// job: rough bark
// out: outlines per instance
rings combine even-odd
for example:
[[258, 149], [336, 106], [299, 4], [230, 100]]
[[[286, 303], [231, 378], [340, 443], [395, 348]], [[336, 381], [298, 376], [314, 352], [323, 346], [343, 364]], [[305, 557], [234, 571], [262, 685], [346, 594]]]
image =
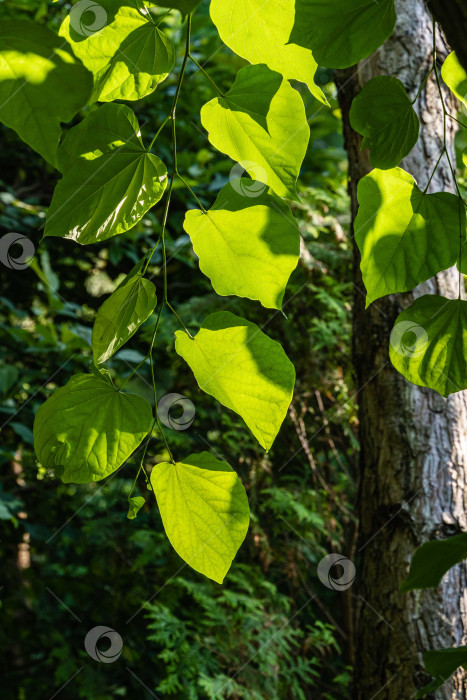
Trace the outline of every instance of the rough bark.
[[[431, 680], [422, 667], [423, 650], [467, 644], [467, 568], [462, 564], [451, 570], [438, 590], [400, 594], [399, 589], [415, 549], [429, 539], [444, 537], [467, 529], [465, 506], [467, 495], [467, 391], [455, 394], [446, 399], [430, 390], [413, 386], [396, 373], [388, 359], [389, 337], [396, 315], [422, 293], [438, 293], [454, 299], [457, 295], [458, 275], [454, 269], [440, 274], [410, 294], [385, 297], [364, 310], [364, 289], [359, 270], [358, 252], [355, 247], [354, 359], [359, 397], [361, 445], [359, 504], [360, 527], [357, 566], [359, 587], [356, 591], [356, 651], [354, 700], [400, 700], [413, 698], [416, 690]], [[349, 153], [350, 191], [354, 217], [357, 209], [356, 188], [359, 179], [370, 170], [366, 151], [360, 151], [360, 138], [349, 126], [348, 113], [352, 99], [367, 80], [378, 74], [399, 76], [413, 98], [428, 71], [432, 58], [432, 38], [431, 19], [423, 0], [396, 0], [398, 19], [395, 34], [375, 55], [355, 69], [339, 72], [336, 78], [343, 115], [346, 144]], [[435, 82], [430, 78], [416, 106], [422, 126], [420, 142], [402, 164], [424, 188], [438, 158], [442, 145], [442, 113]], [[467, 696], [467, 676], [461, 672], [431, 698], [446, 700]], [[430, 191], [454, 190], [448, 164], [443, 160], [430, 186]], [[440, 36], [437, 42], [441, 60], [448, 50]], [[452, 144], [453, 125], [448, 123], [448, 138]]]

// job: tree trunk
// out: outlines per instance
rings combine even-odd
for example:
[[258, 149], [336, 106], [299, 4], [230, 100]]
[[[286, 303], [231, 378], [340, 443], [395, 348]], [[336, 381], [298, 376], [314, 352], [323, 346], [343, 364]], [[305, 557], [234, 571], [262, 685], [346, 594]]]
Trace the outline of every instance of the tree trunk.
[[[425, 650], [467, 644], [467, 569], [463, 564], [452, 569], [437, 590], [400, 594], [399, 589], [415, 549], [429, 539], [440, 538], [467, 530], [465, 503], [467, 496], [467, 391], [455, 394], [446, 399], [430, 390], [411, 385], [394, 370], [388, 359], [389, 336], [396, 316], [418, 296], [427, 293], [438, 293], [451, 298], [457, 298], [458, 275], [455, 269], [441, 273], [409, 294], [385, 297], [364, 310], [364, 287], [360, 276], [358, 251], [355, 245], [354, 356], [358, 393], [361, 447], [359, 501], [358, 505], [360, 526], [357, 562], [356, 618], [354, 700], [402, 700], [413, 698], [417, 690], [431, 680], [423, 668], [422, 655]], [[356, 189], [358, 180], [370, 170], [367, 153], [360, 150], [361, 138], [349, 127], [348, 112], [353, 98], [368, 79], [379, 74], [398, 76], [413, 98], [429, 69], [432, 59], [432, 22], [423, 0], [396, 0], [398, 19], [395, 34], [376, 54], [355, 69], [338, 72], [336, 79], [344, 122], [344, 132], [349, 158], [349, 177], [353, 219], [357, 209]], [[412, 174], [423, 189], [437, 161], [443, 142], [442, 110], [435, 81], [430, 78], [415, 107], [421, 120], [421, 135], [417, 146], [400, 166]], [[467, 676], [461, 672], [430, 698], [449, 700], [467, 697]], [[454, 190], [449, 167], [444, 157], [430, 185], [430, 191]], [[437, 46], [441, 59], [448, 53], [448, 49], [438, 33]], [[453, 122], [448, 124], [448, 139], [452, 146]]]

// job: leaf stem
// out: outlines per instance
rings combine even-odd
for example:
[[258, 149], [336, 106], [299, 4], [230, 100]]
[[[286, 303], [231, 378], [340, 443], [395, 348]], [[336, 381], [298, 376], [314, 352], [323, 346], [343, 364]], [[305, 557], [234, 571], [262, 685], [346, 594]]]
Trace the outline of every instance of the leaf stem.
[[457, 118], [449, 113], [447, 113], [447, 116], [451, 119], [455, 121], [461, 126], [466, 129], [467, 129], [467, 124], [465, 124], [462, 122]]
[[214, 88], [219, 94], [221, 97], [225, 97], [225, 94], [219, 89], [214, 81], [205, 70], [197, 60], [189, 53], [189, 57], [195, 64], [198, 68], [205, 76], [210, 82]]
[[190, 332], [187, 328], [178, 314], [172, 306], [167, 300], [166, 303], [168, 307], [176, 317], [182, 326], [184, 330], [193, 341], [193, 337]]
[[190, 192], [196, 201], [201, 210], [206, 214], [206, 210], [198, 198], [193, 190], [188, 184], [181, 174], [177, 171], [176, 175], [177, 175], [184, 185]]
[[[155, 23], [154, 19], [143, 1], [141, 3], [137, 0], [134, 0], [134, 4], [135, 8], [138, 12], [144, 19], [149, 21], [153, 24], [155, 25]], [[144, 10], [141, 8], [140, 4], [143, 6]]]
[[167, 122], [171, 120], [172, 116], [168, 115], [162, 123], [156, 133], [150, 144], [148, 149], [146, 150], [150, 151], [152, 148], [154, 144], [160, 133], [167, 123]]
[[433, 71], [433, 65], [430, 70], [425, 77], [420, 86], [414, 98], [411, 103], [413, 105], [417, 100], [423, 88], [427, 82]]
[[423, 193], [426, 194], [429, 186], [435, 174], [440, 162], [442, 157], [444, 154], [446, 149], [444, 145], [439, 156], [432, 172], [424, 190]]
[[[129, 379], [149, 357], [150, 362], [154, 401], [154, 420], [145, 445], [141, 461], [130, 495], [134, 488], [137, 479], [141, 471], [150, 440], [153, 428], [157, 424], [172, 463], [175, 462], [166, 437], [158, 415], [157, 404], [157, 394], [155, 378], [153, 355], [153, 349], [163, 309], [166, 304], [183, 325], [178, 315], [168, 301], [167, 290], [167, 257], [165, 241], [165, 233], [175, 177], [177, 173], [177, 155], [176, 132], [176, 110], [190, 50], [191, 32], [191, 13], [188, 17], [186, 43], [185, 52], [170, 113], [162, 123], [155, 135], [148, 150], [152, 147], [163, 127], [171, 120], [172, 124], [172, 138], [173, 164], [163, 216], [160, 238], [162, 242], [162, 249], [164, 286], [163, 299], [158, 314], [153, 334], [148, 352], [144, 359], [133, 371], [125, 381], [120, 390]], [[150, 253], [142, 274], [145, 274], [157, 246], [159, 240]], [[146, 482], [148, 480], [145, 472]]]
[[[166, 263], [165, 230], [172, 193], [174, 180], [177, 169], [176, 134], [175, 123], [176, 113], [176, 109], [188, 58], [190, 49], [191, 33], [191, 16], [189, 14], [187, 24], [187, 32], [185, 52], [175, 94], [170, 113], [159, 129], [153, 141], [153, 144], [162, 127], [170, 120], [172, 120], [173, 165], [163, 217], [161, 237], [162, 243], [164, 278], [164, 301], [167, 301], [167, 274]], [[148, 258], [143, 274], [146, 272], [155, 249], [154, 247]]]

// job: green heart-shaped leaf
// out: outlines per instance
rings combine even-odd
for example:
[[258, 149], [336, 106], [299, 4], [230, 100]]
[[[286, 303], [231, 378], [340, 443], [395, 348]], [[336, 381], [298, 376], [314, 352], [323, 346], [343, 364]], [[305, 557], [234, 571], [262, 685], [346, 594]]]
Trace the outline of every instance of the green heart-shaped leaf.
[[362, 148], [370, 148], [370, 162], [373, 167], [383, 169], [394, 168], [411, 151], [418, 139], [420, 125], [418, 117], [403, 85], [398, 79], [386, 76], [378, 76], [369, 81], [353, 101], [350, 111], [350, 121], [352, 128], [364, 136], [362, 143]]
[[175, 350], [189, 365], [200, 388], [240, 415], [261, 445], [267, 450], [271, 447], [288, 410], [292, 397], [295, 378], [294, 368], [281, 346], [262, 332], [257, 325], [227, 312], [220, 312], [209, 315], [193, 340], [183, 331], [176, 332]]
[[399, 168], [388, 170], [374, 170], [359, 181], [357, 194], [359, 209], [354, 226], [355, 238], [361, 254], [361, 269], [367, 293], [367, 306], [376, 299], [388, 294], [411, 290], [420, 283], [455, 264], [459, 254], [460, 240], [465, 238], [465, 210], [458, 196], [448, 193], [426, 194], [419, 189], [411, 175]]
[[2, 20], [0, 27], [0, 121], [17, 132], [22, 139], [55, 167], [58, 146], [61, 134], [61, 122], [67, 122], [87, 103], [92, 89], [92, 76], [71, 52], [69, 46], [46, 27], [32, 22], [15, 20]]
[[328, 104], [323, 92], [314, 82], [317, 64], [310, 50], [289, 42], [289, 38], [293, 27], [295, 14], [295, 0], [283, 0], [279, 3], [268, 3], [263, 0], [211, 0], [210, 13], [213, 22], [218, 29], [222, 41], [233, 51], [253, 64], [265, 63], [271, 70], [280, 72], [285, 78], [298, 80], [307, 84], [312, 94], [324, 104]]
[[190, 455], [181, 462], [156, 464], [151, 473], [151, 483], [156, 497], [165, 531], [172, 545], [181, 558], [195, 570], [221, 584], [240, 546], [246, 535], [249, 523], [249, 507], [244, 487], [237, 475], [228, 464], [215, 458], [207, 452]]
[[390, 359], [395, 368], [407, 379], [414, 384], [434, 389], [444, 396], [467, 388], [467, 301], [459, 300], [449, 300], [439, 295], [426, 295], [419, 298], [397, 317], [390, 339]]
[[151, 406], [141, 397], [120, 392], [106, 381], [90, 374], [81, 374], [72, 377], [65, 387], [59, 389], [37, 410], [33, 429], [35, 450], [38, 459], [45, 468], [53, 468], [64, 483], [84, 483], [98, 481], [113, 473], [127, 460], [149, 431], [152, 421]]
[[252, 178], [266, 184], [280, 196], [297, 199], [296, 182], [308, 144], [310, 131], [306, 118], [303, 102], [300, 96], [279, 73], [271, 71], [264, 65], [251, 65], [243, 68], [238, 72], [233, 86], [224, 97], [211, 100], [201, 109], [201, 122], [208, 132], [209, 139], [213, 146], [240, 163]]
[[156, 288], [152, 282], [136, 275], [128, 279], [123, 285], [117, 288], [98, 310], [92, 333], [92, 345], [94, 362], [96, 365], [104, 362], [108, 359], [123, 345], [130, 339], [141, 325], [153, 312], [157, 302], [156, 295]]
[[453, 566], [467, 558], [467, 532], [440, 540], [433, 540], [424, 544], [416, 550], [411, 562], [409, 574], [401, 586], [401, 591], [406, 592], [416, 589], [423, 589], [438, 586], [446, 572]]
[[295, 0], [295, 21], [290, 37], [290, 41], [310, 49], [319, 65], [331, 68], [346, 68], [357, 63], [371, 54], [392, 34], [397, 19], [393, 0]]
[[[150, 14], [139, 10], [130, 3], [123, 3], [119, 0], [100, 0], [92, 8], [88, 8], [79, 3], [73, 6], [60, 28], [59, 35], [65, 38], [71, 45], [74, 53], [92, 73], [94, 77], [94, 86], [91, 101], [110, 102], [114, 100], [139, 100], [154, 91], [173, 69], [175, 57], [175, 50], [171, 41], [156, 26]], [[86, 9], [92, 10], [92, 18], [88, 19]]]
[[[48, 213], [44, 235], [70, 238], [81, 244], [89, 244], [108, 239], [133, 227], [154, 204], [161, 199], [167, 183], [167, 171], [161, 160], [145, 150], [139, 138], [139, 130], [136, 118], [130, 109], [121, 105], [105, 105], [95, 113], [90, 114], [81, 124], [71, 129], [59, 150], [59, 161], [66, 170], [62, 179], [56, 187]], [[108, 129], [101, 129], [97, 122], [109, 123]]]
[[267, 308], [280, 308], [288, 280], [298, 261], [300, 248], [300, 236], [298, 227], [287, 204], [274, 194], [267, 192], [266, 186], [241, 177], [226, 185], [219, 194], [213, 207], [205, 213], [198, 210], [187, 211], [184, 227], [191, 238], [194, 250], [198, 257], [201, 271], [209, 277], [216, 292], [221, 295], [231, 294], [258, 300]]

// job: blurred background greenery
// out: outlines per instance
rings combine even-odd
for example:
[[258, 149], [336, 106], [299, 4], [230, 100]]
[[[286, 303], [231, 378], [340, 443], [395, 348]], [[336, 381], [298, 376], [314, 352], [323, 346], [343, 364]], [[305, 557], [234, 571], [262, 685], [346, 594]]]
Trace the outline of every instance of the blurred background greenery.
[[[282, 343], [298, 370], [294, 403], [271, 452], [264, 454], [241, 420], [198, 389], [188, 368], [173, 350], [174, 316], [164, 314], [154, 353], [158, 394], [181, 393], [191, 399], [197, 412], [193, 425], [186, 431], [167, 430], [167, 438], [177, 458], [206, 449], [229, 462], [244, 481], [252, 512], [251, 529], [222, 587], [191, 571], [173, 551], [165, 535], [154, 499], [141, 480], [134, 495], [144, 495], [146, 503], [136, 520], [126, 520], [127, 497], [138, 466], [138, 454], [107, 481], [86, 485], [62, 484], [37, 465], [32, 446], [33, 417], [40, 404], [74, 374], [91, 368], [90, 333], [98, 307], [157, 238], [164, 199], [132, 231], [98, 245], [81, 247], [68, 240], [41, 239], [46, 209], [59, 176], [9, 130], [0, 126], [3, 147], [0, 152], [0, 235], [14, 230], [29, 237], [37, 248], [33, 264], [23, 271], [1, 270], [0, 309], [0, 426], [1, 611], [0, 644], [2, 670], [1, 693], [4, 700], [45, 698], [102, 700], [113, 697], [263, 700], [293, 698], [339, 700], [349, 697], [352, 593], [328, 590], [316, 577], [317, 564], [324, 555], [337, 550], [352, 558], [356, 531], [352, 508], [358, 447], [351, 367], [351, 246], [348, 239], [349, 205], [346, 190], [346, 159], [331, 71], [321, 71], [317, 77], [330, 99], [331, 109], [324, 108], [299, 84], [311, 126], [311, 141], [300, 179], [301, 204], [292, 204], [302, 234], [302, 257], [288, 287], [283, 316], [247, 300], [217, 297], [201, 272], [182, 226], [185, 211], [196, 205], [187, 189], [177, 182], [168, 223], [169, 292], [172, 303], [193, 332], [208, 313], [227, 308], [254, 321]], [[199, 108], [213, 96], [211, 85], [193, 64], [189, 64], [178, 107], [177, 130], [180, 171], [207, 208], [228, 179], [233, 162], [211, 148], [199, 122]], [[221, 87], [228, 89], [243, 61], [224, 48], [208, 16], [208, 2], [203, 1], [193, 20], [193, 53]], [[146, 145], [170, 110], [181, 54], [172, 75], [146, 100], [130, 104], [138, 116]], [[27, 18], [57, 28], [70, 7], [66, 2], [49, 5], [43, 0], [0, 0], [0, 18]], [[123, 652], [117, 663], [98, 664], [87, 655], [83, 643], [87, 631], [97, 625], [109, 625], [123, 637]], [[146, 353], [155, 321], [153, 317], [107, 365], [117, 385], [126, 379]], [[150, 368], [146, 361], [126, 386], [152, 402]], [[184, 26], [175, 10], [162, 23], [182, 54]], [[146, 470], [167, 457], [162, 439], [155, 433], [145, 460]], [[170, 130], [163, 130], [154, 150], [169, 166], [171, 162]], [[160, 256], [154, 255], [148, 272], [161, 293]]]

